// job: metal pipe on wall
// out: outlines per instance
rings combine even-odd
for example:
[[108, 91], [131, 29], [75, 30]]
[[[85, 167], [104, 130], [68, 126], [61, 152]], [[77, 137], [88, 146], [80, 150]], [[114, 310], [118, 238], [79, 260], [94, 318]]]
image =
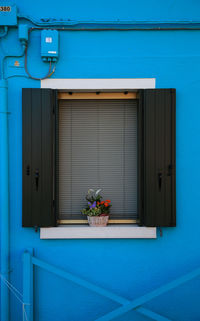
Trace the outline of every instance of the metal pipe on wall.
[[0, 203], [1, 205], [0, 210], [1, 244], [1, 321], [9, 321], [9, 290], [5, 283], [2, 279], [9, 281], [9, 174], [8, 176], [9, 170], [8, 145], [8, 110], [7, 95], [8, 87], [7, 80], [2, 79], [0, 82], [0, 126], [1, 130], [0, 141], [0, 171], [1, 175], [0, 184]]
[[45, 29], [49, 27], [52, 28], [60, 27], [67, 30], [69, 28], [70, 31], [76, 30], [81, 31], [87, 31], [91, 30], [96, 31], [112, 31], [112, 30], [116, 31], [120, 30], [124, 31], [133, 30], [137, 31], [144, 30], [146, 31], [149, 30], [200, 30], [200, 21], [192, 21], [188, 20], [182, 21], [177, 20], [173, 21], [164, 21], [162, 22], [145, 20], [143, 21], [132, 20], [128, 21], [124, 20], [102, 21], [98, 20], [82, 21], [68, 19], [66, 20], [59, 20], [50, 17], [45, 19], [36, 19], [30, 16], [18, 14], [17, 17], [21, 20], [26, 20], [30, 22], [34, 25]]

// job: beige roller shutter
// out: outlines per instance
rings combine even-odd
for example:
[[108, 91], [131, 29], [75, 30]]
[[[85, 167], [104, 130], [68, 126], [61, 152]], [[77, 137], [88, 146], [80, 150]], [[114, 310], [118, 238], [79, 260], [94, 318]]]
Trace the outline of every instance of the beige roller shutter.
[[89, 187], [94, 189], [101, 188], [104, 199], [110, 199], [112, 203], [111, 218], [116, 219], [126, 219], [130, 218], [135, 219], [138, 217], [137, 212], [137, 100], [60, 100], [59, 105], [59, 173], [58, 177], [59, 193], [59, 220], [72, 219], [84, 219], [81, 210], [86, 204], [85, 196]]

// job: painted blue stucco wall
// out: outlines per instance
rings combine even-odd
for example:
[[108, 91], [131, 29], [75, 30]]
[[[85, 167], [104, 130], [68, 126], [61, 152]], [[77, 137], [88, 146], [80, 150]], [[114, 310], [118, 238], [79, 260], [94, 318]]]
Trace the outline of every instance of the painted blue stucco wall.
[[[176, 88], [177, 92], [177, 150], [177, 228], [164, 228], [162, 237], [151, 240], [40, 240], [39, 233], [30, 228], [21, 228], [22, 208], [22, 87], [40, 87], [40, 82], [25, 77], [23, 59], [19, 59], [20, 67], [14, 67], [14, 59], [8, 59], [5, 68], [5, 74], [8, 79], [9, 139], [10, 225], [10, 249], [11, 269], [10, 278], [13, 285], [22, 291], [22, 253], [27, 248], [34, 248], [35, 256], [108, 289], [129, 299], [134, 299], [200, 266], [200, 235], [199, 231], [200, 217], [200, 184], [200, 151], [199, 147], [200, 135], [200, 102], [199, 98], [200, 86], [200, 31], [142, 31], [72, 32], [60, 32], [60, 57], [53, 78], [156, 78], [156, 88]], [[80, 21], [96, 20], [101, 21], [169, 21], [177, 23], [184, 21], [200, 21], [200, 2], [183, 0], [169, 1], [148, 0], [134, 1], [127, 0], [121, 1], [76, 1], [52, 0], [32, 1], [16, 0], [20, 14], [31, 16], [36, 19], [45, 18], [68, 19]], [[117, 304], [93, 293], [44, 271], [36, 267], [35, 272], [35, 321], [92, 321], [115, 308]], [[149, 302], [146, 306], [172, 320], [185, 321], [200, 320], [199, 302], [200, 286], [200, 278], [197, 278], [176, 289]], [[36, 31], [31, 34], [28, 50], [28, 64], [30, 72], [35, 76], [43, 76], [47, 70], [47, 65], [43, 63], [40, 57], [40, 31]], [[17, 29], [13, 27], [5, 38], [1, 40], [0, 59], [5, 53], [18, 54], [21, 48], [17, 38]], [[22, 321], [22, 306], [11, 293], [10, 321]], [[149, 319], [131, 311], [115, 321], [144, 321]]]

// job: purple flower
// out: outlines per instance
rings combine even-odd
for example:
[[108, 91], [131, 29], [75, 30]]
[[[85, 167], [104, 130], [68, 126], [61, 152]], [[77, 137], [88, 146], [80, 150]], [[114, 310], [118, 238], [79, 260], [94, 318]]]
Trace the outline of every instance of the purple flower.
[[92, 202], [94, 203], [88, 202], [88, 204], [90, 208], [91, 210], [91, 208], [95, 208], [96, 206], [96, 201]]

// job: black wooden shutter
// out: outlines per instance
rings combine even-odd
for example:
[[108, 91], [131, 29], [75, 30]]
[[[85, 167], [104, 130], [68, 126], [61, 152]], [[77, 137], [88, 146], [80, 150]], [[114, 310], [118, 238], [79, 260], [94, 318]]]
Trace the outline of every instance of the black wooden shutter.
[[55, 208], [55, 190], [54, 186], [55, 178], [54, 162], [55, 156], [54, 148], [55, 126], [55, 106], [56, 108], [55, 92], [49, 89], [22, 89], [22, 110], [23, 160], [23, 208], [22, 225], [25, 227], [39, 227], [56, 226]]
[[145, 226], [176, 226], [176, 208], [175, 163], [175, 89], [148, 89], [140, 91], [139, 124], [139, 183], [139, 212], [141, 224]]

